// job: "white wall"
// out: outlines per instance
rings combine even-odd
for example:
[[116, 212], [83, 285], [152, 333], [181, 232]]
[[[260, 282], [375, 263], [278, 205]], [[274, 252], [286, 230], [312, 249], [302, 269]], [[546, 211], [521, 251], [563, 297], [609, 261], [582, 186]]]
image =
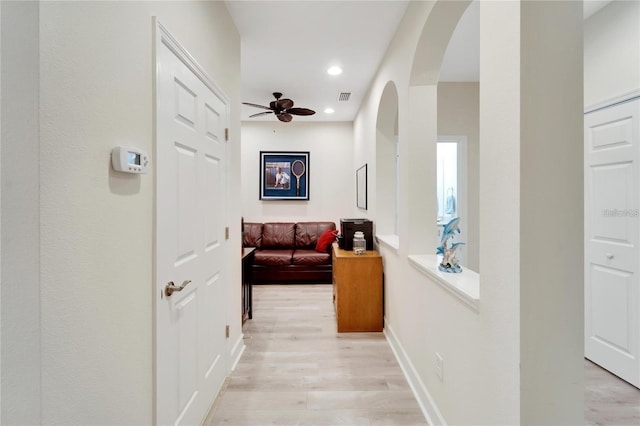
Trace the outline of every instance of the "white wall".
[[[523, 2], [521, 40], [521, 93], [520, 235], [521, 401], [521, 423], [526, 424], [575, 424], [583, 421], [584, 333], [583, 185], [584, 162], [583, 151], [583, 88], [582, 75], [583, 61], [582, 8], [580, 2], [555, 2]], [[552, 67], [541, 64], [558, 64]]]
[[397, 163], [397, 143], [398, 97], [394, 83], [388, 82], [381, 97], [378, 110], [376, 130], [375, 156], [376, 160], [373, 164], [368, 165], [368, 171], [372, 184], [368, 194], [370, 208], [376, 212], [375, 233], [379, 235], [397, 235], [397, 204], [398, 194]]
[[467, 162], [466, 166], [467, 180], [467, 190], [466, 223], [460, 223], [465, 235], [462, 240], [465, 242], [464, 251], [466, 257], [465, 266], [475, 271], [479, 271], [479, 251], [480, 247], [479, 240], [479, 84], [475, 82], [440, 82], [438, 86], [438, 135], [461, 135], [467, 137]]
[[[294, 121], [289, 123], [273, 122], [250, 122], [244, 121], [242, 126], [242, 213], [246, 222], [289, 221], [307, 221], [324, 220], [333, 221], [340, 227], [340, 218], [355, 217], [363, 217], [362, 211], [356, 209], [355, 188], [355, 169], [353, 159], [353, 125], [349, 122], [298, 123]], [[310, 151], [309, 174], [310, 180], [309, 201], [259, 200], [259, 187], [260, 151]]]
[[[153, 16], [157, 16], [162, 24], [180, 41], [232, 100], [231, 134], [230, 193], [238, 192], [239, 170], [240, 40], [223, 2], [44, 2], [40, 4], [41, 165], [40, 169], [42, 360], [42, 423], [113, 424], [151, 424], [153, 411], [152, 254], [154, 193], [153, 175], [125, 176], [113, 172], [110, 167], [110, 149], [117, 144], [135, 145], [153, 154], [154, 127], [153, 118]], [[239, 267], [232, 269], [229, 306], [238, 308], [229, 312], [234, 341], [240, 336], [239, 250], [231, 249], [231, 262]], [[231, 198], [229, 212], [232, 233], [231, 246], [240, 247], [239, 201]]]
[[[514, 424], [519, 422], [518, 331], [518, 291], [509, 273], [517, 272], [517, 262], [509, 267], [508, 271], [486, 267], [491, 281], [481, 288], [481, 313], [477, 314], [412, 267], [407, 260], [407, 254], [433, 254], [435, 248], [435, 189], [435, 144], [437, 129], [437, 106], [438, 92], [436, 84], [410, 87], [409, 77], [418, 40], [433, 5], [426, 2], [412, 2], [355, 122], [356, 132], [355, 157], [364, 156], [373, 148], [369, 141], [374, 141], [377, 106], [387, 81], [394, 81], [398, 89], [399, 109], [400, 176], [400, 247], [397, 251], [380, 245], [384, 259], [385, 277], [385, 328], [390, 340], [398, 342], [399, 354], [407, 360], [405, 366], [434, 422], [438, 422], [437, 414], [429, 409], [426, 392], [430, 394], [448, 424]], [[493, 159], [494, 163], [507, 168], [490, 168], [489, 172], [501, 177], [515, 167], [511, 152], [507, 151]], [[437, 379], [434, 362], [435, 351], [444, 357], [444, 382]], [[489, 243], [493, 248], [508, 236], [497, 234]], [[488, 37], [495, 45], [497, 40], [512, 41], [494, 33]], [[517, 39], [512, 46], [497, 46], [496, 51], [517, 46]], [[517, 19], [518, 8], [507, 19]], [[486, 22], [505, 17], [486, 17]], [[447, 40], [443, 40], [442, 53], [446, 48]], [[510, 206], [503, 214], [513, 212]], [[507, 235], [513, 235], [514, 224]], [[423, 231], [425, 238], [416, 238]], [[517, 133], [517, 123], [511, 127]], [[506, 59], [498, 55], [501, 63]], [[504, 135], [494, 144], [504, 140]], [[513, 237], [510, 244], [517, 244]], [[415, 226], [425, 227], [422, 231]]]
[[584, 22], [584, 94], [585, 106], [589, 106], [635, 90], [640, 89], [640, 2], [614, 0]]
[[[0, 284], [2, 280], [2, 204], [2, 154], [1, 156], [2, 148], [2, 108], [1, 104], [2, 94], [1, 84], [2, 80], [2, 47], [1, 49], [2, 41], [2, 32], [0, 27]], [[2, 306], [1, 287], [0, 289], [0, 424], [2, 424], [2, 320], [1, 322], [2, 314]], [[0, 24], [2, 19], [2, 8], [0, 5]]]
[[[530, 9], [517, 2], [481, 2], [481, 38], [479, 142], [479, 234], [482, 246], [479, 312], [474, 312], [409, 264], [407, 254], [433, 254], [435, 211], [435, 151], [438, 60], [464, 8], [463, 2], [411, 2], [355, 121], [354, 158], [366, 158], [374, 150], [376, 114], [383, 88], [390, 79], [397, 85], [399, 98], [400, 200], [399, 250], [381, 246], [385, 271], [385, 329], [432, 421], [453, 424], [514, 424], [535, 422], [534, 411], [542, 411], [541, 418], [550, 422], [582, 423], [581, 378], [574, 375], [581, 365], [574, 356], [581, 351], [580, 333], [575, 327], [581, 322], [580, 308], [572, 305], [583, 297], [576, 283], [581, 277], [570, 275], [581, 268], [574, 253], [554, 253], [558, 260], [548, 267], [534, 270], [535, 260], [523, 258], [522, 249], [529, 255], [536, 248], [542, 257], [545, 249], [531, 233], [537, 231], [551, 241], [565, 225], [570, 236], [564, 249], [582, 254], [581, 241], [574, 239], [575, 223], [567, 223], [567, 217], [582, 209], [579, 195], [562, 204], [559, 222], [548, 229], [536, 228], [523, 232], [520, 209], [538, 200], [541, 181], [530, 184], [529, 179], [540, 179], [546, 168], [555, 166], [553, 151], [543, 152], [526, 147], [534, 156], [525, 160], [531, 167], [521, 166], [521, 148], [542, 132], [555, 131], [573, 138], [560, 151], [569, 153], [582, 138], [573, 116], [563, 125], [554, 120], [551, 125], [533, 119], [544, 107], [544, 101], [556, 102], [557, 82], [545, 73], [556, 93], [543, 90], [545, 81], [521, 74], [521, 60], [534, 69], [531, 59], [544, 66], [561, 63], [565, 73], [582, 73], [574, 55], [559, 57], [557, 49], [546, 50], [531, 40], [549, 24], [563, 47], [581, 52], [581, 46], [571, 34], [582, 34], [575, 18], [581, 15], [579, 2], [542, 2], [549, 22], [536, 15], [536, 19], [528, 20]], [[566, 177], [560, 167], [551, 176], [568, 180], [560, 188], [582, 192], [576, 186], [582, 173], [575, 168], [575, 159], [583, 156], [579, 149], [570, 157]], [[575, 79], [567, 87], [567, 102], [560, 105], [580, 111], [582, 103], [575, 91], [581, 82]], [[545, 298], [554, 298], [552, 304], [538, 296], [531, 299], [521, 298], [522, 285], [528, 296], [534, 282], [542, 282]], [[434, 360], [436, 351], [444, 357], [444, 380], [437, 379]], [[551, 407], [540, 385], [563, 390], [555, 393], [558, 405]], [[551, 360], [569, 369], [561, 375], [545, 374]], [[533, 102], [522, 103], [520, 92], [543, 91]], [[520, 373], [521, 348], [528, 350], [525, 381]], [[545, 328], [536, 327], [534, 309], [545, 311]], [[535, 333], [546, 334], [544, 342], [559, 342], [551, 352], [535, 338]], [[523, 216], [528, 227], [537, 223], [528, 213]], [[565, 315], [557, 310], [558, 304], [571, 305]], [[539, 364], [529, 363], [532, 359], [545, 360]], [[532, 131], [534, 121], [540, 128]], [[554, 188], [553, 197], [560, 196]]]
[[2, 16], [1, 28], [2, 34], [2, 78], [1, 82], [2, 100], [2, 147], [1, 181], [2, 229], [1, 285], [2, 367], [2, 424], [39, 424], [41, 419], [40, 404], [41, 375], [40, 362], [40, 320], [39, 309], [40, 301], [39, 220], [39, 180], [38, 63], [38, 24], [39, 6], [37, 2], [1, 2]]

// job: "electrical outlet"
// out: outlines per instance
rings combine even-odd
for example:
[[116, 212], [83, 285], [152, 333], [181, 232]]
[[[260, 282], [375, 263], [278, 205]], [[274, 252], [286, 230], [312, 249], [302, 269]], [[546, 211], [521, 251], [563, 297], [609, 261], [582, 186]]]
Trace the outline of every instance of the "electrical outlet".
[[443, 358], [437, 351], [435, 354], [435, 360], [436, 374], [440, 381], [443, 381]]

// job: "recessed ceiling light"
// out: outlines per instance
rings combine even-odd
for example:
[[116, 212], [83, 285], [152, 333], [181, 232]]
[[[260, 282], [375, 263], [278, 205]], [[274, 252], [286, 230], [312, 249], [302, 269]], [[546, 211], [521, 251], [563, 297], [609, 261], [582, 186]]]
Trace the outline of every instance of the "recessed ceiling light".
[[327, 114], [331, 114], [335, 112], [334, 109], [330, 108], [327, 108], [323, 111]]
[[327, 70], [328, 74], [333, 75], [338, 75], [342, 73], [342, 69], [340, 67], [336, 66], [332, 66]]

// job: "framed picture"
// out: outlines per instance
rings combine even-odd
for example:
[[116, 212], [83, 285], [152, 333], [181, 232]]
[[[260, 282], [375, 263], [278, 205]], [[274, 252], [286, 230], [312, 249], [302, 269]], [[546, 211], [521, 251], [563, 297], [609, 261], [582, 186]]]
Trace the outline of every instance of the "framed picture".
[[365, 164], [356, 171], [356, 191], [357, 207], [363, 209], [367, 210], [367, 164]]
[[309, 164], [310, 156], [309, 152], [272, 152], [260, 151], [260, 200], [309, 200]]

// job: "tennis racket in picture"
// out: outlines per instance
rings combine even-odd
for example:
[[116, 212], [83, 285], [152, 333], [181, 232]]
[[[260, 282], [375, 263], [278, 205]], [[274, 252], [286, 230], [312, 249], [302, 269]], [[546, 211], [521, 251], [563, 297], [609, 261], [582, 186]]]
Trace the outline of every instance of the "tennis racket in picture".
[[299, 197], [300, 195], [300, 178], [304, 175], [306, 168], [305, 169], [305, 164], [300, 160], [296, 160], [292, 163], [291, 168], [291, 170], [293, 174], [296, 178], [297, 179], [296, 188], [296, 196]]

